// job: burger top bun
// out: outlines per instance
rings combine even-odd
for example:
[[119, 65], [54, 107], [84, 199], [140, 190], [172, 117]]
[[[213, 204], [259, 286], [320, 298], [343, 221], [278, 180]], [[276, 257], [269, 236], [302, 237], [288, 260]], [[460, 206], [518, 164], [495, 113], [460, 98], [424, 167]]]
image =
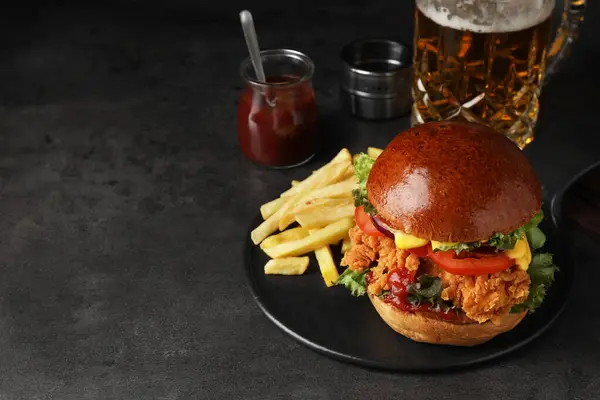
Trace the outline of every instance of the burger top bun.
[[519, 148], [503, 135], [486, 126], [469, 123], [443, 121], [419, 125], [399, 134], [393, 139], [374, 163], [367, 182], [368, 199], [376, 209], [379, 217], [392, 227], [406, 233], [420, 238], [445, 242], [467, 242], [485, 240], [495, 233], [508, 233], [527, 223], [540, 210], [542, 196], [540, 183], [531, 165]]

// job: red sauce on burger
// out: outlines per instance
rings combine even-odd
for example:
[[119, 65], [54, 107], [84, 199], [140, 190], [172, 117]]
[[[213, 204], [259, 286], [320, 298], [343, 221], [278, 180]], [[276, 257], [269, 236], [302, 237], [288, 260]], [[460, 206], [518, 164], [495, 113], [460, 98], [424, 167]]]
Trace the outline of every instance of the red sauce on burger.
[[408, 300], [408, 293], [407, 289], [408, 285], [415, 282], [415, 278], [411, 272], [405, 268], [398, 268], [388, 273], [388, 283], [390, 290], [387, 294], [383, 296], [383, 300], [387, 303], [392, 305], [403, 311], [425, 313], [430, 313], [441, 319], [451, 321], [456, 321], [460, 319], [458, 313], [452, 309], [445, 311], [434, 307], [430, 304], [413, 305]]

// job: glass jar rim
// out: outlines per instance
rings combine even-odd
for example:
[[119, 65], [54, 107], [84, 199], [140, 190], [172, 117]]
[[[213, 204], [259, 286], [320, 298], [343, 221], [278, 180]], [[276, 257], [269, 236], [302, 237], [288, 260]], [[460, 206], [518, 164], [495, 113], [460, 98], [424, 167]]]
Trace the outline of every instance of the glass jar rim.
[[247, 72], [250, 66], [253, 68], [250, 56], [247, 57], [242, 63], [240, 67], [240, 74], [244, 80], [245, 80], [253, 86], [261, 88], [287, 88], [292, 87], [307, 81], [311, 80], [314, 73], [314, 63], [307, 55], [297, 50], [283, 48], [281, 49], [269, 49], [260, 51], [260, 55], [263, 60], [265, 56], [282, 56], [286, 58], [300, 61], [305, 66], [306, 70], [302, 76], [292, 81], [284, 82], [273, 82], [269, 83], [265, 82], [261, 82], [250, 76]]

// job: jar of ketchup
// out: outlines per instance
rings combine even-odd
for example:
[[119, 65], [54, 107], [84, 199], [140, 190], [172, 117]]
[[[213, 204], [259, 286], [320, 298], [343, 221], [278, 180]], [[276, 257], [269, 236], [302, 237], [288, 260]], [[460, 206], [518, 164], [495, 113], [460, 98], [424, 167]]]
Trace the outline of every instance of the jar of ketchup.
[[239, 144], [244, 155], [253, 162], [275, 168], [288, 168], [300, 165], [311, 159], [316, 151], [318, 143], [317, 122], [317, 111], [312, 83], [314, 65], [310, 58], [298, 51], [286, 49], [261, 50], [261, 56], [266, 82], [258, 82], [250, 59], [245, 60], [241, 67], [241, 73], [245, 86], [240, 98], [237, 116]]

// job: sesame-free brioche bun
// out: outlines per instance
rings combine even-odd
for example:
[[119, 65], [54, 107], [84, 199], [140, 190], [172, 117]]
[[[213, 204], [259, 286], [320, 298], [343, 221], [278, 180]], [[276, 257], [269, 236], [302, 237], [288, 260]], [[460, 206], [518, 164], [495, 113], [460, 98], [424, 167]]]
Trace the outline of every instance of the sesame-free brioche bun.
[[396, 332], [414, 341], [435, 344], [461, 346], [474, 346], [488, 341], [498, 335], [511, 330], [520, 323], [525, 316], [527, 312], [508, 314], [495, 324], [490, 321], [483, 323], [474, 322], [470, 323], [455, 323], [428, 316], [424, 313], [403, 311], [387, 303], [376, 295], [369, 294], [369, 298], [382, 319]]
[[377, 158], [370, 173], [367, 184], [368, 198], [379, 214], [391, 227], [420, 238], [445, 242], [467, 242], [485, 240], [495, 233], [508, 233], [527, 223], [541, 208], [541, 186], [533, 169], [521, 150], [505, 136], [486, 126], [470, 123], [443, 121], [416, 126], [397, 135]]

